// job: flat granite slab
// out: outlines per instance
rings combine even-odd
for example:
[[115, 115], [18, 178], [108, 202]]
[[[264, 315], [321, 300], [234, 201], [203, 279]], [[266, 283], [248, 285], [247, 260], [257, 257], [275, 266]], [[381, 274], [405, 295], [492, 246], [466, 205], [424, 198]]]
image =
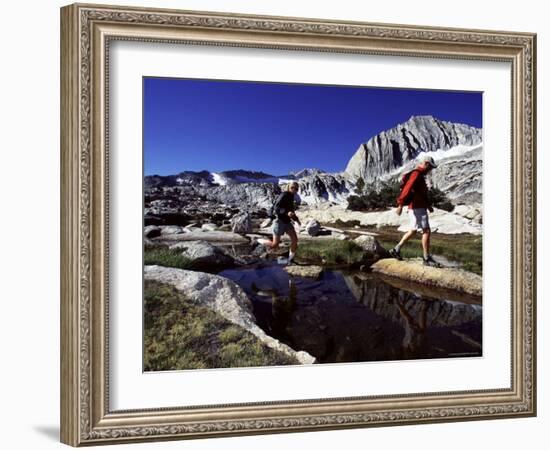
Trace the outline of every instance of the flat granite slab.
[[324, 269], [320, 266], [310, 265], [306, 266], [292, 265], [284, 267], [284, 269], [289, 275], [317, 279], [320, 277]]
[[224, 231], [191, 231], [193, 232], [184, 233], [163, 235], [160, 237], [152, 239], [153, 241], [157, 240], [168, 241], [192, 241], [201, 240], [211, 242], [225, 242], [239, 244], [245, 244], [251, 242], [245, 237], [236, 233]]
[[457, 268], [437, 268], [423, 265], [421, 258], [410, 259], [401, 261], [391, 258], [379, 260], [371, 266], [372, 271], [381, 274], [430, 286], [452, 290], [480, 297], [482, 296], [482, 276]]

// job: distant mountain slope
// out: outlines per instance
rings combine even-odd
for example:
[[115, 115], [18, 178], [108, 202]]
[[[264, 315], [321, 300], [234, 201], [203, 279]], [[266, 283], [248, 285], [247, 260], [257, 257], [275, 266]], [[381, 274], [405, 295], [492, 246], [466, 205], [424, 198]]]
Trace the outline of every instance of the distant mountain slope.
[[482, 130], [468, 125], [454, 123], [442, 121], [432, 116], [413, 116], [406, 122], [378, 134], [359, 146], [357, 150], [348, 163], [345, 172], [351, 179], [356, 180], [361, 176], [366, 183], [375, 180], [384, 175], [395, 171], [425, 152], [444, 152], [458, 146], [476, 146], [482, 143]]
[[310, 204], [315, 204], [330, 201], [338, 203], [344, 202], [350, 192], [352, 185], [343, 174], [329, 174], [317, 169], [306, 169], [296, 173], [279, 177], [264, 173], [241, 170], [224, 171], [219, 173], [206, 171], [196, 172], [185, 171], [175, 175], [162, 176], [154, 175], [145, 177], [145, 189], [181, 187], [194, 190], [196, 196], [203, 196], [210, 200], [217, 200], [222, 203], [235, 205], [250, 204], [268, 208], [272, 203], [273, 199], [289, 182], [296, 180], [300, 186], [300, 196], [301, 200]]

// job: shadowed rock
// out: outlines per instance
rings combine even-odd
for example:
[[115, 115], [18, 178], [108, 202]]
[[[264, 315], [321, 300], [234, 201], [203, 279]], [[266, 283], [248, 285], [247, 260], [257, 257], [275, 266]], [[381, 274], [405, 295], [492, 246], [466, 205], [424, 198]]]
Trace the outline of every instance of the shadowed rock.
[[234, 216], [231, 220], [231, 229], [233, 233], [252, 233], [252, 223], [250, 215], [248, 212], [243, 212]]
[[147, 238], [153, 238], [157, 237], [161, 235], [161, 228], [158, 226], [153, 225], [149, 225], [144, 228], [144, 236]]
[[319, 222], [313, 219], [312, 218], [305, 226], [305, 230], [309, 236], [316, 236], [320, 233], [321, 229], [321, 226]]
[[367, 255], [369, 259], [378, 259], [390, 256], [389, 255], [388, 251], [381, 245], [375, 237], [367, 235], [362, 235], [353, 240], [354, 242], [360, 246], [364, 251]]
[[204, 241], [195, 241], [191, 242], [181, 242], [171, 246], [171, 249], [182, 249], [182, 255], [193, 261], [193, 266], [197, 268], [208, 269], [231, 267], [234, 263], [234, 259], [224, 251], [208, 242]]

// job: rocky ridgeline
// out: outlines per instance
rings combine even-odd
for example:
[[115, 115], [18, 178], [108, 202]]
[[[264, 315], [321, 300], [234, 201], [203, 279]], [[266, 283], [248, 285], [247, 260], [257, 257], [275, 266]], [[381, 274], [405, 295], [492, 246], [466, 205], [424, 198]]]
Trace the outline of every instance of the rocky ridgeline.
[[482, 197], [483, 161], [482, 148], [479, 147], [461, 156], [447, 158], [440, 161], [437, 170], [432, 171], [430, 177], [432, 184], [446, 193], [447, 197], [456, 204], [461, 204], [482, 203]]
[[198, 196], [204, 196], [206, 200], [220, 203], [248, 210], [255, 209], [269, 209], [278, 195], [282, 192], [278, 185], [271, 183], [251, 183], [230, 184], [221, 186], [213, 186], [206, 188], [202, 187], [196, 191]]
[[314, 205], [322, 203], [341, 203], [345, 202], [347, 198], [353, 191], [353, 185], [346, 176], [339, 174], [326, 174], [322, 173], [300, 178], [298, 181], [300, 187], [299, 194], [301, 201], [309, 205]]
[[482, 143], [482, 130], [468, 125], [445, 122], [431, 116], [413, 116], [406, 122], [388, 130], [380, 133], [370, 139], [365, 143], [361, 144], [348, 163], [345, 173], [353, 179], [363, 178], [364, 182], [370, 182], [396, 170], [414, 159], [422, 153], [427, 152], [444, 151], [460, 145], [467, 146], [474, 146]]
[[[191, 218], [210, 220], [222, 224], [241, 212], [249, 212], [255, 218], [266, 218], [271, 207], [277, 197], [290, 179], [280, 179], [280, 184], [260, 179], [256, 182], [229, 183], [222, 185], [216, 184], [205, 174], [200, 177], [188, 173], [175, 176], [160, 177], [156, 176], [146, 178], [154, 178], [145, 182], [145, 225], [174, 223], [175, 215], [186, 216], [179, 225], [186, 225]], [[335, 203], [345, 202], [352, 185], [344, 176], [336, 174], [313, 173], [298, 179], [300, 190], [299, 201], [304, 204]]]

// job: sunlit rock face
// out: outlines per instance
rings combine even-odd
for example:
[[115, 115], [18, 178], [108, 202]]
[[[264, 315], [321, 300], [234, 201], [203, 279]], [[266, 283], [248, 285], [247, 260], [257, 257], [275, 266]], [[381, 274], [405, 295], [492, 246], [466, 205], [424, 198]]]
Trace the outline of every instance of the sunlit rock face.
[[175, 214], [182, 208], [188, 209], [196, 207], [207, 208], [209, 201], [214, 209], [217, 204], [244, 210], [270, 209], [275, 199], [287, 186], [289, 182], [297, 181], [300, 188], [296, 199], [298, 203], [315, 205], [323, 203], [345, 203], [353, 185], [345, 174], [330, 174], [314, 169], [306, 169], [290, 175], [274, 176], [260, 172], [236, 171], [213, 173], [207, 171], [197, 172], [182, 172], [176, 175], [161, 176], [155, 175], [145, 177], [145, 214]]
[[459, 146], [474, 147], [482, 143], [482, 130], [468, 125], [442, 121], [431, 116], [413, 116], [406, 122], [376, 135], [360, 146], [348, 163], [345, 172], [350, 178], [355, 179], [361, 177], [368, 182], [395, 171], [416, 158], [422, 153], [431, 152], [443, 152]]

